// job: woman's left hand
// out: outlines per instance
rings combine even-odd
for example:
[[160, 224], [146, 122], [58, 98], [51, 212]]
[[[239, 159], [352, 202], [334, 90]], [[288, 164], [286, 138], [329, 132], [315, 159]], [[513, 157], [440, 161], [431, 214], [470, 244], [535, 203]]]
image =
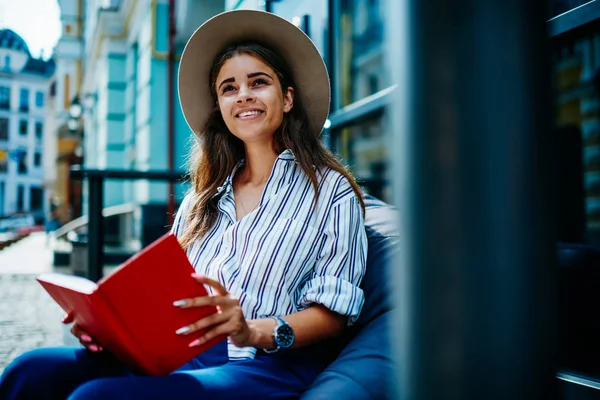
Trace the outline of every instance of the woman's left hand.
[[231, 342], [238, 347], [252, 346], [252, 330], [244, 316], [238, 299], [232, 297], [228, 291], [217, 281], [197, 274], [191, 276], [201, 284], [206, 284], [213, 288], [217, 294], [192, 298], [184, 299], [174, 302], [174, 305], [183, 308], [210, 306], [216, 306], [218, 312], [201, 319], [190, 325], [182, 327], [175, 332], [179, 334], [191, 335], [195, 332], [206, 329], [203, 335], [190, 343], [189, 346], [199, 346], [222, 334], [228, 336]]

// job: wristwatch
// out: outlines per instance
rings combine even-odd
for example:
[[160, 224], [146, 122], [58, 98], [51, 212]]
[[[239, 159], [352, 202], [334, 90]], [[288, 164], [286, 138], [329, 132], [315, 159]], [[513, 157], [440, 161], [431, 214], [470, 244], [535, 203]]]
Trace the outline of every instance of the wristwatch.
[[283, 348], [285, 349], [291, 347], [294, 341], [294, 332], [290, 325], [281, 317], [271, 317], [276, 321], [276, 325], [273, 331], [272, 335], [276, 348], [274, 349], [262, 349], [267, 353], [274, 353]]

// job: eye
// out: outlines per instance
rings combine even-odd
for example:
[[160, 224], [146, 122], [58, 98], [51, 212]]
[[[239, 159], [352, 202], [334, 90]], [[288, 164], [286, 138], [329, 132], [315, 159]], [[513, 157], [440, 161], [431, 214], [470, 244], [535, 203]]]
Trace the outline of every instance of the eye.
[[253, 83], [253, 87], [254, 86], [264, 85], [268, 83], [265, 79], [261, 78], [257, 78]]
[[226, 86], [222, 88], [222, 93], [225, 93], [230, 91], [235, 90], [235, 87], [231, 85], [226, 85]]

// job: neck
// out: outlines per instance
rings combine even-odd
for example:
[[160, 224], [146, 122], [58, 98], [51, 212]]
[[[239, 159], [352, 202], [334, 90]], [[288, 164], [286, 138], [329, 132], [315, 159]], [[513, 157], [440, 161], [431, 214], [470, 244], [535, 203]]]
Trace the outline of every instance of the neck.
[[269, 178], [278, 155], [274, 150], [272, 144], [270, 143], [267, 145], [250, 145], [246, 144], [245, 151], [246, 162], [243, 172], [240, 177], [240, 182], [257, 186], [265, 184]]

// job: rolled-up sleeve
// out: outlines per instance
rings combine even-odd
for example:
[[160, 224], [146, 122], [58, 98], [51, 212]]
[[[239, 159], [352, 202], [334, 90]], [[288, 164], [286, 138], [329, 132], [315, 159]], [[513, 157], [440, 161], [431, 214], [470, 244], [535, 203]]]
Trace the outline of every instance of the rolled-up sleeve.
[[337, 313], [349, 317], [348, 322], [350, 326], [357, 320], [364, 303], [364, 293], [359, 286], [365, 273], [367, 253], [367, 240], [362, 212], [358, 199], [353, 195], [347, 197], [332, 207], [326, 226], [313, 273], [302, 289], [299, 303], [302, 308], [306, 308], [315, 303], [320, 304]]

